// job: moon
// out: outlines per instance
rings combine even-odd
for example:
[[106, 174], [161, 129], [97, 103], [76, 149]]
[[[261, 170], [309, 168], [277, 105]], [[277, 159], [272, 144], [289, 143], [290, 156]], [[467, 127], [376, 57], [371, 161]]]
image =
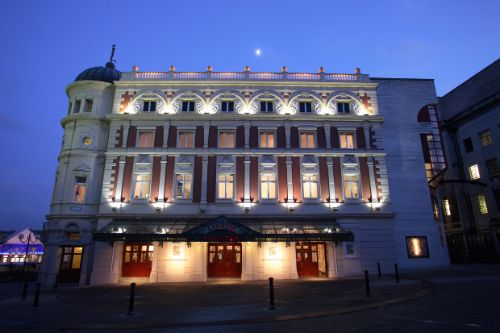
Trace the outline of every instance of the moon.
[[261, 54], [261, 49], [259, 48], [258, 47], [255, 51], [256, 56], [260, 56]]

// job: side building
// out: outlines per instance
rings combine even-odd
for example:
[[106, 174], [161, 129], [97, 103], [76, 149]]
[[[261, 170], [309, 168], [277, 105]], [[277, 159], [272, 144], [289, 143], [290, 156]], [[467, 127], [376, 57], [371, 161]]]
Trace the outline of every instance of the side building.
[[360, 274], [365, 269], [375, 271], [378, 261], [387, 273], [397, 262], [403, 270], [447, 265], [448, 261], [446, 245], [433, 218], [419, 134], [432, 131], [431, 125], [417, 122], [419, 110], [437, 102], [433, 80], [371, 78], [357, 69], [354, 74], [312, 73], [290, 73], [284, 66], [281, 72], [252, 72], [248, 66], [241, 72], [214, 72], [210, 66], [205, 72], [177, 72], [173, 66], [168, 72], [140, 72], [135, 65], [132, 72], [120, 73], [110, 61], [105, 67], [94, 67], [83, 72], [66, 89], [69, 99], [68, 115], [62, 120], [64, 133], [51, 208], [45, 225], [46, 253], [40, 280], [49, 286], [57, 280], [88, 284], [103, 284], [125, 282], [205, 281], [210, 278], [228, 277], [252, 280], [269, 278], [290, 279], [310, 276], [334, 278]]

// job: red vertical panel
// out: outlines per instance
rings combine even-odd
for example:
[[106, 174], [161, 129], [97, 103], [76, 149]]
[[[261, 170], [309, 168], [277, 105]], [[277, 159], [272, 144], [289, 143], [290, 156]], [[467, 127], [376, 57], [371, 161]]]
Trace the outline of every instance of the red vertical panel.
[[127, 143], [127, 147], [135, 147], [137, 133], [136, 126], [130, 126], [129, 129]]
[[160, 178], [160, 174], [161, 162], [160, 164], [161, 157], [157, 156], [156, 156], [154, 157], [153, 158], [152, 175], [151, 190], [150, 197], [150, 201], [155, 202], [159, 201], [158, 200], [159, 186]]
[[122, 186], [122, 196], [121, 201], [124, 202], [130, 202], [131, 186], [132, 176], [134, 161], [134, 157], [132, 156], [127, 156], [124, 168], [124, 172]]
[[217, 126], [210, 126], [209, 132], [208, 143], [208, 147], [211, 148], [216, 148], [217, 146]]
[[296, 127], [291, 127], [290, 132], [290, 144], [292, 148], [299, 148], [299, 141], [298, 128]]
[[216, 187], [216, 156], [209, 156], [208, 158], [207, 175], [207, 202], [210, 203], [214, 203], [215, 201]]
[[174, 180], [175, 160], [175, 156], [168, 156], [167, 159], [167, 164], [165, 178], [165, 188], [164, 197], [166, 202], [172, 202], [173, 196], [174, 190], [173, 192]]
[[363, 199], [365, 202], [369, 202], [371, 198], [371, 192], [370, 185], [369, 172], [367, 162], [367, 158], [365, 157], [359, 157], [360, 173], [362, 187], [362, 191]]
[[250, 148], [258, 148], [258, 130], [257, 126], [252, 126], [250, 127], [249, 140], [249, 144]]
[[317, 134], [318, 148], [326, 148], [326, 136], [324, 127], [318, 127], [317, 130]]
[[340, 148], [339, 135], [339, 133], [337, 127], [331, 127], [331, 144], [332, 148]]
[[366, 142], [365, 137], [364, 130], [362, 127], [358, 127], [356, 130], [356, 138], [357, 148], [366, 148]]
[[161, 148], [163, 145], [163, 130], [164, 130], [163, 126], [156, 126], [155, 137], [154, 147], [159, 148]]
[[259, 181], [258, 176], [259, 178], [258, 165], [258, 158], [257, 156], [253, 156], [251, 157], [250, 158], [250, 200], [253, 202], [257, 202], [259, 199], [258, 189]]
[[169, 128], [169, 132], [167, 144], [169, 148], [174, 148], [176, 147], [177, 135], [177, 130], [176, 126], [170, 126]]
[[335, 198], [331, 198], [334, 200], [338, 199], [338, 202], [343, 202], [343, 183], [341, 169], [340, 157], [333, 157], [333, 169], [335, 193]]
[[244, 148], [245, 146], [245, 139], [244, 126], [239, 126], [237, 127], [236, 136], [236, 148]]
[[277, 148], [286, 148], [286, 137], [285, 127], [283, 126], [279, 126], [277, 129]]
[[113, 162], [112, 170], [114, 171], [113, 181], [111, 197], [113, 201], [115, 200], [115, 196], [117, 188], [118, 179], [119, 175], [119, 165], [120, 157], [117, 157]]
[[319, 157], [319, 166], [320, 178], [321, 196], [322, 202], [327, 202], [330, 200], [329, 185], [328, 170], [327, 166], [326, 157]]
[[302, 202], [301, 183], [302, 181], [300, 165], [300, 157], [292, 157], [292, 173], [293, 185], [294, 201], [298, 202]]
[[123, 126], [119, 126], [121, 127], [117, 130], [117, 135], [115, 139], [116, 145], [115, 143], [115, 147], [121, 147], [123, 144], [123, 134], [124, 130]]
[[244, 196], [244, 181], [245, 177], [244, 162], [244, 157], [242, 156], [237, 156], [236, 159], [236, 171], [235, 180], [236, 184], [235, 189], [235, 196], [236, 202], [243, 202]]
[[192, 202], [195, 203], [200, 203], [201, 199], [202, 174], [202, 156], [195, 156], [193, 174], [193, 183]]
[[198, 148], [203, 148], [204, 144], [204, 127], [202, 126], [198, 126], [196, 127], [195, 140], [195, 147]]
[[282, 156], [278, 157], [278, 187], [279, 185], [278, 193], [279, 197], [278, 195], [279, 202], [286, 202], [288, 198], [287, 181], [287, 176], [286, 157], [280, 157]]

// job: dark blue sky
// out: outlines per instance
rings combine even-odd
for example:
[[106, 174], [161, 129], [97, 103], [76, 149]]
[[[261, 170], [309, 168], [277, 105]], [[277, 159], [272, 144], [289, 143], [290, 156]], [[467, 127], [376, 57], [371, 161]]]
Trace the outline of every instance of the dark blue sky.
[[[0, 229], [41, 226], [48, 211], [62, 133], [60, 121], [67, 111], [66, 85], [74, 80], [77, 74], [86, 68], [104, 64], [108, 60], [111, 44], [117, 43], [117, 68], [128, 72], [135, 63], [143, 70], [166, 71], [172, 63], [180, 71], [187, 70], [200, 71], [213, 64], [215, 71], [237, 71], [249, 64], [254, 71], [279, 71], [282, 65], [287, 65], [289, 71], [315, 72], [320, 65], [330, 72], [352, 72], [356, 66], [372, 76], [435, 78], [438, 95], [442, 95], [500, 56], [500, 27], [498, 20], [500, 1], [381, 0], [377, 1], [254, 1], [145, 1], [86, 0], [82, 1], [38, 1], [7, 0], [2, 2], [0, 14], [0, 95], [2, 104], [0, 108]], [[262, 56], [255, 57], [255, 48], [262, 48]]]

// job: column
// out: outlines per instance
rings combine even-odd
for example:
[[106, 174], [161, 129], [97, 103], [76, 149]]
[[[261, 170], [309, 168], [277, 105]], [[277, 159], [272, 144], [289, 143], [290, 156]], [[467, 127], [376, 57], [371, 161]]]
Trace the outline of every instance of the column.
[[378, 194], [376, 188], [374, 170], [374, 162], [373, 157], [368, 157], [367, 160], [368, 169], [370, 181], [370, 189], [372, 200], [372, 202], [374, 202], [378, 203], [379, 201]]
[[290, 145], [290, 131], [291, 127], [290, 124], [285, 124], [285, 131], [286, 143], [286, 147], [288, 150], [291, 146]]
[[290, 254], [290, 278], [293, 279], [298, 279], [297, 263], [296, 256], [296, 243], [294, 242], [290, 242], [290, 246], [289, 247], [290, 251], [289, 256]]
[[163, 148], [167, 148], [168, 147], [168, 143], [169, 131], [170, 125], [168, 121], [163, 127]]
[[159, 246], [159, 242], [155, 241], [157, 242], [153, 242], [154, 250], [153, 254], [152, 267], [149, 279], [150, 284], [151, 283], [157, 283], [158, 281], [158, 262]]
[[165, 174], [167, 162], [167, 156], [162, 156], [161, 159], [160, 164], [161, 162], [160, 175], [160, 180], [158, 198], [158, 202], [162, 202], [164, 201], [165, 183]]
[[248, 149], [249, 147], [250, 128], [250, 123], [246, 122], [244, 125], [245, 143], [245, 149]]
[[122, 261], [123, 259], [124, 242], [122, 241], [117, 241], [113, 243], [113, 253], [112, 264], [110, 270], [110, 276], [109, 283], [118, 283], [121, 276]]
[[245, 281], [246, 280], [254, 280], [254, 264], [253, 266], [254, 258], [254, 251], [256, 251], [257, 243], [253, 242], [243, 242], [242, 245], [242, 273], [241, 280]]
[[330, 198], [330, 202], [332, 202], [336, 201], [335, 199], [336, 195], [334, 183], [333, 164], [333, 158], [331, 157], [327, 157], [327, 166], [328, 172], [329, 188]]
[[210, 127], [209, 123], [205, 123], [204, 126], [204, 141], [203, 148], [206, 149], [208, 148], [208, 144], [209, 134]]
[[[206, 205], [207, 203], [207, 182], [208, 156], [203, 156], [202, 163], [202, 178], [201, 191], [201, 195], [200, 204], [202, 205]], [[207, 141], [205, 139], [204, 144], [207, 144]], [[207, 129], [203, 132], [207, 133]]]
[[127, 146], [128, 139], [129, 125], [125, 125], [124, 123], [123, 128], [123, 133], [122, 148], [126, 148]]
[[[293, 200], [294, 196], [293, 189], [292, 169], [292, 161], [290, 155], [286, 157], [287, 177], [287, 187], [288, 199], [288, 203], [293, 203], [294, 201]], [[287, 147], [289, 144], [289, 138], [288, 140], [289, 135], [287, 133]]]
[[326, 147], [327, 149], [331, 149], [331, 127], [329, 123], [325, 122], [324, 125], [325, 136], [326, 142]]
[[244, 182], [244, 202], [246, 203], [250, 203], [250, 156], [245, 156], [244, 165], [244, 170], [245, 175]]
[[114, 202], [115, 201], [121, 202], [122, 189], [124, 172], [124, 168], [126, 160], [126, 156], [120, 156], [119, 166], [118, 173], [118, 179], [116, 189]]
[[369, 133], [369, 128], [368, 124], [364, 123], [363, 126], [364, 133], [365, 137], [365, 145], [367, 148], [371, 148], [371, 143]]

